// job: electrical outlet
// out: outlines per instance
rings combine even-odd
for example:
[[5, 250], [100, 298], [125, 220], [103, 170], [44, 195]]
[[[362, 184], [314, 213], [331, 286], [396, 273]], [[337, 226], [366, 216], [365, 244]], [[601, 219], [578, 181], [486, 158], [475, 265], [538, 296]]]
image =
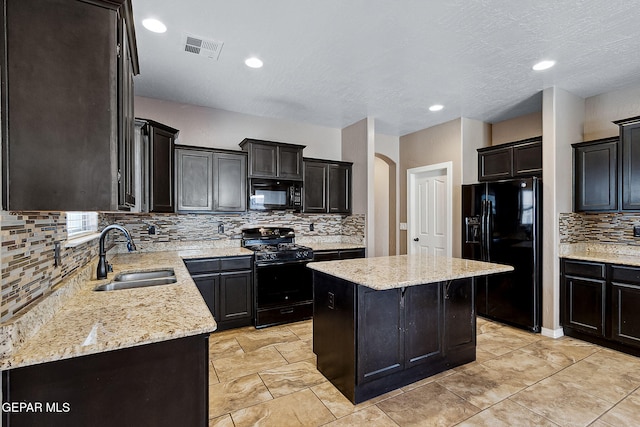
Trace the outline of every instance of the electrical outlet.
[[156, 233], [156, 227], [152, 225], [151, 224], [148, 228], [148, 234], [151, 235], [155, 235]]
[[328, 292], [328, 308], [331, 309], [335, 309], [335, 294], [331, 292]]
[[314, 231], [314, 223], [310, 223], [309, 227], [309, 231]]
[[224, 234], [224, 224], [220, 223], [218, 226], [218, 234]]
[[407, 230], [407, 223], [400, 223], [400, 230]]
[[634, 226], [633, 229], [633, 236], [636, 237], [640, 237], [640, 226]]

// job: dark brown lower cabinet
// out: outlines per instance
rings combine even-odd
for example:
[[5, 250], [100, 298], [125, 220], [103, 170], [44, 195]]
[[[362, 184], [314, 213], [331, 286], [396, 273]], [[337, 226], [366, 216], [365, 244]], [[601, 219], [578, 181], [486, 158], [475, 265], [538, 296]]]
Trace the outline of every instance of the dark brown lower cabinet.
[[[208, 334], [204, 334], [52, 362], [9, 370], [2, 372], [3, 426], [93, 426], [97, 427], [128, 426], [208, 426]], [[11, 412], [4, 409], [14, 402], [41, 403], [40, 407], [33, 405], [34, 411]]]
[[564, 334], [632, 354], [640, 356], [640, 268], [636, 267], [567, 259], [563, 259], [561, 265], [562, 274], [561, 283], [561, 322], [563, 326]]
[[475, 312], [473, 279], [464, 279], [379, 291], [322, 273], [314, 271], [314, 302], [313, 349], [317, 356], [317, 369], [342, 392], [352, 403], [358, 403], [448, 369], [475, 360]]
[[314, 261], [324, 261], [339, 260], [361, 258], [365, 258], [365, 248], [355, 248], [353, 249], [327, 250], [314, 251]]
[[218, 325], [217, 330], [222, 330], [253, 325], [253, 256], [238, 256], [234, 257], [206, 258], [185, 260], [185, 264], [202, 296]]

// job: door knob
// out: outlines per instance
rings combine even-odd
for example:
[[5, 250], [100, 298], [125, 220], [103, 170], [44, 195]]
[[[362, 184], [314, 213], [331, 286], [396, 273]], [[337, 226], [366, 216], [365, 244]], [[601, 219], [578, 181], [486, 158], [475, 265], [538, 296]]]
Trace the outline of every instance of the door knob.
[[419, 238], [417, 237], [412, 240], [417, 242], [418, 240], [419, 242]]

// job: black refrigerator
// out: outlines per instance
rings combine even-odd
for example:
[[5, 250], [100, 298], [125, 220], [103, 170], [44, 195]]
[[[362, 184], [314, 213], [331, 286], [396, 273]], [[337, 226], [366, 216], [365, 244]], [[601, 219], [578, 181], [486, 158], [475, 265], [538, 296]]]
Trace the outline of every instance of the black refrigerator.
[[514, 271], [480, 278], [476, 281], [476, 309], [478, 315], [535, 332], [540, 332], [541, 324], [541, 239], [542, 209], [541, 180], [537, 178], [527, 178], [466, 185], [462, 186], [462, 258], [506, 264], [514, 267]]

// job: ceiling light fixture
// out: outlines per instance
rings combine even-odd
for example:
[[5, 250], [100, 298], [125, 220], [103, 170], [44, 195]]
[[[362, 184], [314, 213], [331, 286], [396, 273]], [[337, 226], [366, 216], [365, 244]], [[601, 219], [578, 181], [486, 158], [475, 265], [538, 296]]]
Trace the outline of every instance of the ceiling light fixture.
[[150, 18], [146, 19], [145, 18], [142, 22], [143, 26], [150, 31], [157, 33], [163, 33], [167, 31], [167, 28], [165, 24], [164, 24], [160, 21], [156, 19]]
[[437, 104], [436, 104], [429, 107], [429, 110], [433, 112], [442, 110], [444, 108], [443, 105]]
[[548, 69], [554, 66], [555, 65], [555, 61], [551, 60], [544, 60], [533, 65], [532, 69], [536, 71], [540, 71]]
[[256, 57], [250, 57], [245, 60], [245, 63], [248, 67], [253, 68], [261, 68], [263, 65], [263, 61]]

